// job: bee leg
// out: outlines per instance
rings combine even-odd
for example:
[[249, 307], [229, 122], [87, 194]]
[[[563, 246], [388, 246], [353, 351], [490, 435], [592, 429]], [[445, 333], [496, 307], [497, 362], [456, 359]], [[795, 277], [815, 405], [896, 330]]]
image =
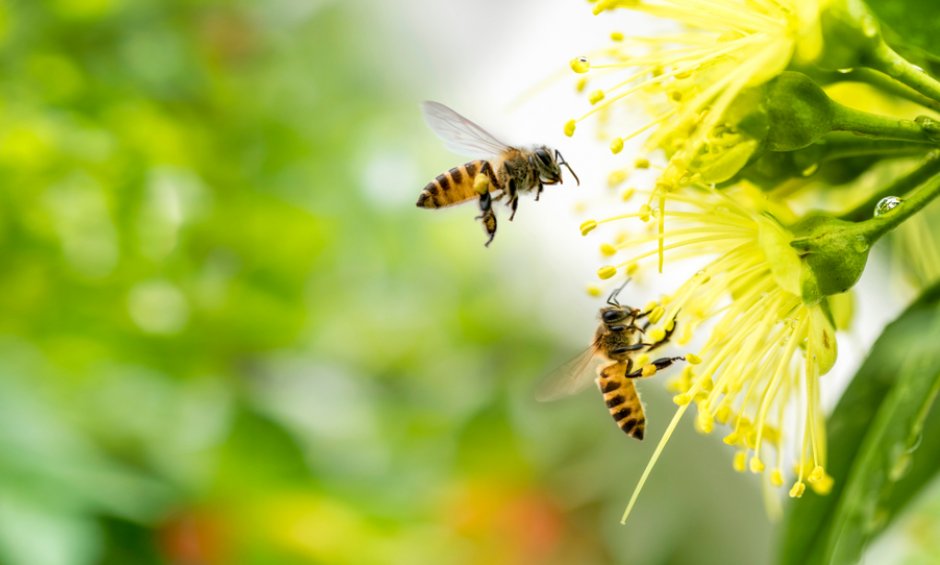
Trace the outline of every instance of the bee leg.
[[[651, 351], [669, 342], [671, 337], [675, 331], [677, 325], [676, 321], [677, 315], [672, 320], [671, 329], [667, 330], [663, 338], [651, 345], [647, 351]], [[646, 327], [650, 324], [647, 322]], [[646, 328], [643, 329], [644, 333]]]
[[538, 182], [538, 186], [536, 194], [535, 201], [539, 201], [540, 194], [543, 192], [544, 188], [543, 182], [539, 178]]
[[480, 194], [479, 201], [479, 205], [482, 213], [474, 219], [481, 219], [488, 238], [484, 246], [489, 246], [495, 236], [497, 224], [495, 214], [492, 209], [490, 193], [486, 192]]
[[512, 221], [516, 212], [518, 204], [518, 196], [514, 195], [510, 202], [512, 213], [509, 219], [511, 221]]
[[[642, 367], [625, 375], [628, 378], [648, 377], [653, 375], [657, 372], [668, 367], [678, 361], [685, 361], [685, 357], [670, 357], [657, 359]], [[645, 368], [651, 366], [656, 369], [651, 372]]]

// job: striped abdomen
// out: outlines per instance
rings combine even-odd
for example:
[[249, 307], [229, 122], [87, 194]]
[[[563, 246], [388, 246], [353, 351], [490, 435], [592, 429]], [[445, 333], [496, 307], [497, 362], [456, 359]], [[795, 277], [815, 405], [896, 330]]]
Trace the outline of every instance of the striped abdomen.
[[484, 160], [477, 160], [463, 164], [437, 176], [432, 182], [428, 183], [419, 196], [416, 206], [427, 208], [437, 208], [461, 203], [479, 196], [474, 187], [474, 180], [477, 174], [483, 172], [490, 178], [490, 191], [498, 187], [498, 183], [488, 162]]
[[632, 379], [625, 377], [628, 367], [626, 363], [616, 362], [604, 367], [598, 376], [597, 383], [602, 393], [611, 415], [617, 424], [625, 433], [639, 440], [643, 440], [645, 429], [645, 417], [642, 405]]

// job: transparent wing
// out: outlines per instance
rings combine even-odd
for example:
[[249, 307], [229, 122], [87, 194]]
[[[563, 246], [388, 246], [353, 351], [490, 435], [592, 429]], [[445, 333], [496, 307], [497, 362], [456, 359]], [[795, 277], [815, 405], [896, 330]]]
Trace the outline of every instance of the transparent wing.
[[471, 157], [482, 158], [489, 157], [500, 154], [509, 146], [494, 137], [481, 127], [443, 104], [431, 101], [426, 101], [421, 104], [425, 120], [434, 133], [444, 141], [446, 147], [456, 153]]
[[584, 351], [550, 373], [540, 385], [536, 393], [536, 399], [543, 402], [556, 400], [581, 391], [594, 381], [594, 368], [599, 360], [595, 354], [595, 349], [592, 345]]

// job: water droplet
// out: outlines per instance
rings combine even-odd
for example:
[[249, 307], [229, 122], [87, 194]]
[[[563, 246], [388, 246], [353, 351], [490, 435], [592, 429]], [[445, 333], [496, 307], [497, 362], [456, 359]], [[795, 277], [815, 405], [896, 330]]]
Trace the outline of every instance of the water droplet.
[[856, 253], [862, 253], [867, 252], [870, 246], [866, 238], [862, 236], [859, 236], [854, 239], [852, 245]]
[[801, 171], [801, 176], [808, 177], [812, 175], [819, 169], [819, 163], [814, 163], [809, 166]]
[[876, 205], [874, 211], [874, 216], [877, 217], [884, 215], [902, 203], [902, 198], [895, 196], [889, 196], [880, 200]]
[[909, 454], [914, 452], [921, 445], [923, 438], [923, 433], [921, 432], [915, 437], [913, 442], [909, 446], [905, 452]]
[[841, 74], [848, 74], [854, 71], [854, 68], [849, 67], [851, 68], [845, 68], [837, 69], [837, 72]]

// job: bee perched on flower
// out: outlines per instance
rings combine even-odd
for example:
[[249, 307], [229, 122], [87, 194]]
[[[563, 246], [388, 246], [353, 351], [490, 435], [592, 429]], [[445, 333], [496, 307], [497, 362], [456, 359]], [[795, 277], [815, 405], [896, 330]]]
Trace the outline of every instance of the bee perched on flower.
[[[624, 153], [630, 139], [647, 136], [638, 152], [626, 151], [633, 166], [657, 171], [649, 186], [627, 189], [622, 202], [640, 194], [645, 201], [603, 213], [581, 224], [582, 236], [604, 224], [617, 223], [624, 234], [599, 246], [608, 262], [596, 272], [604, 280], [651, 268], [654, 256], [660, 273], [668, 263], [698, 257], [708, 264], [661, 299], [663, 327], [647, 328], [650, 339], [674, 330], [680, 346], [701, 334], [695, 360], [670, 386], [679, 407], [645, 471], [622, 519], [626, 519], [663, 447], [690, 406], [696, 407], [695, 426], [704, 434], [725, 425], [724, 443], [734, 447], [733, 468], [763, 474], [767, 486], [783, 486], [791, 472], [790, 497], [801, 497], [808, 486], [824, 495], [836, 485], [827, 471], [826, 422], [819, 403], [821, 380], [837, 359], [836, 320], [842, 318], [842, 295], [856, 284], [868, 264], [869, 250], [882, 236], [910, 219], [940, 193], [940, 123], [929, 114], [940, 109], [940, 83], [921, 67], [903, 58], [884, 39], [878, 19], [861, 0], [725, 0], [707, 1], [651, 0], [600, 0], [594, 3], [594, 14], [632, 10], [673, 21], [676, 31], [643, 38], [615, 31], [611, 47], [571, 60], [579, 91], [587, 91], [590, 108], [564, 125], [565, 134], [573, 135], [581, 122], [596, 117], [614, 155]], [[846, 83], [862, 83], [904, 112], [883, 113], [844, 96]], [[624, 171], [614, 171], [612, 185], [626, 181]], [[638, 109], [650, 115], [637, 121]]]

